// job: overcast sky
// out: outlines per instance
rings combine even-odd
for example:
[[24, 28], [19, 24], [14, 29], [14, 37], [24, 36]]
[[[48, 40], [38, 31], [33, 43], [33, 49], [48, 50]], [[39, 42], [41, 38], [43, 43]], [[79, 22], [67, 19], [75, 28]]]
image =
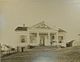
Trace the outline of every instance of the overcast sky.
[[31, 26], [44, 20], [46, 22], [50, 24], [61, 28], [67, 31], [67, 36], [68, 34], [67, 38], [68, 40], [75, 39], [80, 32], [80, 0], [0, 0], [0, 10], [1, 8], [0, 13], [0, 27], [1, 31], [0, 29], [1, 34], [0, 38], [2, 43], [6, 43], [11, 45], [11, 44], [15, 43], [14, 37], [15, 39], [15, 33], [14, 29], [18, 26], [23, 26], [21, 25], [25, 23], [27, 27], [28, 26]]

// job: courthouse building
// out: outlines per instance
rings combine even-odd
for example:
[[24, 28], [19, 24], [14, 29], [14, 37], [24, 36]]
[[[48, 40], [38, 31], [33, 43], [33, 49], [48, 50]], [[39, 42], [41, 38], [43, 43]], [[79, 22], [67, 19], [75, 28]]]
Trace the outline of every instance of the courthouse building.
[[[62, 46], [66, 46], [65, 35], [66, 35], [66, 31], [62, 30], [64, 29], [54, 27], [54, 28], [49, 26], [43, 21], [30, 27], [26, 27], [24, 23], [22, 27], [18, 27], [15, 29], [16, 33], [17, 37], [18, 35], [18, 40], [15, 42], [18, 42], [18, 46], [21, 47], [25, 47], [29, 45], [34, 46], [58, 46], [56, 45]], [[55, 30], [55, 28], [56, 28], [56, 29]]]

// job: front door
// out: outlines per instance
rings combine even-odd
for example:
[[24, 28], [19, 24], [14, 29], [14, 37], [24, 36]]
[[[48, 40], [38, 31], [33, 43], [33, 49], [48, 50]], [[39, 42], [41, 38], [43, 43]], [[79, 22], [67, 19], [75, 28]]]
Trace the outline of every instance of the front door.
[[45, 46], [45, 37], [46, 36], [42, 35], [40, 37], [40, 46]]
[[24, 52], [24, 48], [26, 47], [21, 47], [21, 52]]

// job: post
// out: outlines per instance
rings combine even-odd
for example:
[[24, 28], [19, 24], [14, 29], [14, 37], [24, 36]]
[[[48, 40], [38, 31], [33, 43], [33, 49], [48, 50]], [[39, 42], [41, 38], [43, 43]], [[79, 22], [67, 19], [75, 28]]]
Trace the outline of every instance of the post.
[[17, 48], [17, 52], [20, 52], [19, 47], [18, 45]]
[[48, 33], [48, 42], [51, 43], [50, 33]]
[[56, 32], [56, 38], [57, 44], [56, 42], [57, 46], [59, 45], [58, 38], [58, 32]]
[[30, 45], [30, 33], [28, 31], [27, 36], [27, 45]]
[[40, 39], [39, 32], [37, 32], [37, 41], [39, 45], [40, 43]]

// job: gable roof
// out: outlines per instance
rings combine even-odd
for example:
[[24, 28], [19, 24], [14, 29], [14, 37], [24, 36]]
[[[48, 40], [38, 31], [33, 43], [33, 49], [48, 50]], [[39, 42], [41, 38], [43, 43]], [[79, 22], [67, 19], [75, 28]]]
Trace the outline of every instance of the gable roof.
[[[43, 21], [41, 22], [36, 24], [30, 27], [29, 28], [35, 28], [48, 29], [55, 29], [53, 28], [52, 28], [49, 26]], [[25, 27], [25, 24], [23, 24], [23, 27], [18, 27], [14, 30], [17, 31], [27, 31], [28, 30], [28, 27]], [[54, 30], [58, 30], [58, 32], [66, 32], [66, 31], [60, 28], [55, 27], [57, 28]]]
[[14, 30], [17, 31], [27, 31], [27, 28], [29, 27], [25, 27], [25, 24], [23, 24], [23, 27], [18, 27]]
[[59, 29], [58, 32], [66, 32], [66, 31], [60, 28], [57, 29]]
[[[52, 27], [47, 25], [44, 21], [41, 22], [32, 26], [31, 28], [36, 28], [47, 29], [55, 29], [53, 28]], [[54, 30], [58, 29], [58, 32], [66, 32], [66, 31], [60, 28], [57, 28], [55, 25], [56, 29]]]
[[31, 28], [37, 28], [46, 29], [50, 29], [52, 28], [48, 26], [48, 24], [47, 26], [43, 20], [42, 22], [41, 22], [37, 24], [32, 26]]
[[67, 45], [69, 43], [72, 43], [76, 40], [72, 40], [68, 42], [67, 41]]

